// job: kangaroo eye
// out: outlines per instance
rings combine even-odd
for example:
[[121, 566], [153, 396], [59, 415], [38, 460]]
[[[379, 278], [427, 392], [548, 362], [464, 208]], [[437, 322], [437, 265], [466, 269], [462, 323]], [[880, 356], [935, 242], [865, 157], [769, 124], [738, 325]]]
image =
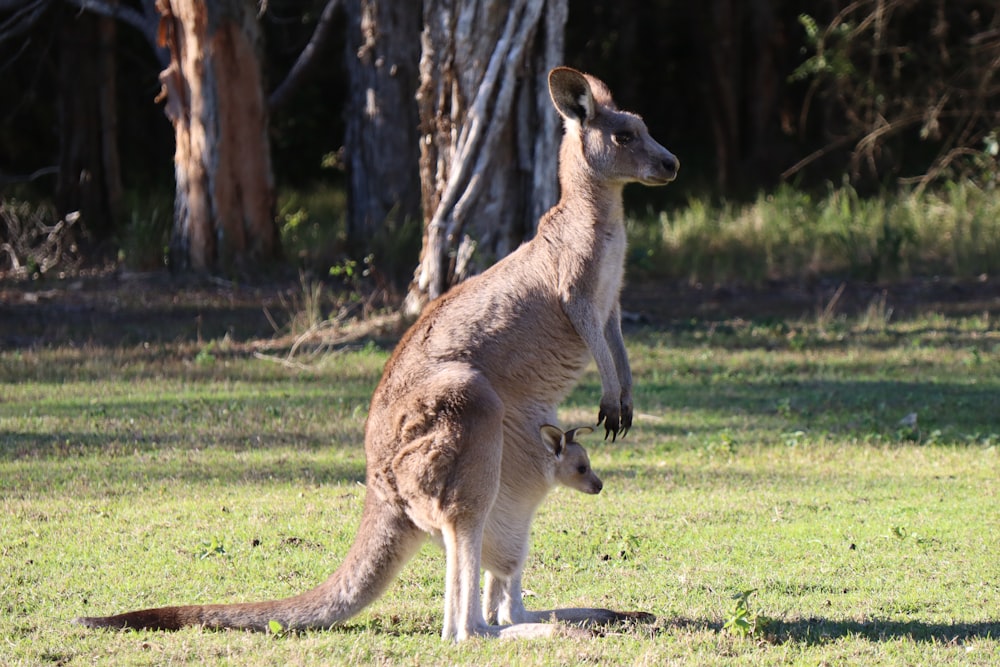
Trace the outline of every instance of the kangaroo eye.
[[620, 146], [625, 146], [634, 140], [635, 134], [630, 131], [621, 131], [613, 133], [612, 138], [615, 143]]
[[588, 468], [584, 465], [579, 465], [577, 469], [577, 472], [582, 475], [586, 473]]

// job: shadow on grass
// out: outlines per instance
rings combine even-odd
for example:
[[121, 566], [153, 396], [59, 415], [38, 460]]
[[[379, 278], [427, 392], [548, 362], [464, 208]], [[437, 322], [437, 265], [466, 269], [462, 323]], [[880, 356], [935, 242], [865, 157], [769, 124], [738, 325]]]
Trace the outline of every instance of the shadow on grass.
[[[286, 358], [287, 351], [269, 350], [258, 359], [251, 359], [253, 353], [246, 348], [208, 342], [203, 344], [161, 345], [126, 347], [101, 347], [88, 344], [41, 351], [31, 350], [9, 354], [0, 365], [0, 384], [62, 384], [66, 382], [124, 382], [150, 380], [178, 380], [198, 384], [227, 381], [272, 385], [284, 382], [293, 382], [297, 385], [329, 385], [331, 370], [317, 363], [332, 357], [331, 353], [316, 356], [304, 355], [290, 360]], [[373, 388], [380, 375], [382, 362], [374, 364], [359, 363], [351, 367], [335, 369], [337, 379], [361, 379]]]
[[[864, 621], [811, 617], [791, 621], [773, 620], [763, 633], [764, 638], [773, 643], [793, 642], [809, 645], [823, 644], [843, 638], [862, 638], [873, 643], [902, 639], [920, 642], [930, 642], [946, 644], [975, 639], [1000, 640], [1000, 620], [992, 621], [946, 623], [933, 623], [875, 618]], [[661, 633], [667, 633], [673, 630], [709, 630], [717, 632], [723, 632], [723, 621], [676, 618], [665, 620], [662, 626], [656, 629]]]
[[24, 350], [41, 347], [92, 345], [102, 347], [124, 347], [149, 343], [199, 342], [227, 337], [235, 341], [265, 339], [274, 335], [275, 329], [265, 307], [278, 319], [285, 319], [286, 305], [300, 288], [292, 279], [241, 286], [235, 282], [176, 275], [160, 271], [143, 274], [113, 274], [88, 278], [83, 276], [61, 280], [49, 278], [45, 281], [5, 281], [0, 284], [0, 350]]
[[83, 341], [94, 345], [124, 347], [149, 343], [170, 343], [220, 339], [227, 336], [237, 341], [267, 339], [274, 335], [274, 329], [260, 305], [237, 307], [200, 307], [182, 306], [169, 309], [117, 308], [69, 305], [41, 307], [35, 304], [0, 305], [0, 319], [9, 323], [0, 328], [0, 349], [27, 349], [40, 346], [54, 346]]
[[[637, 398], [638, 411], [632, 434], [613, 443], [601, 439], [602, 428], [584, 441], [587, 447], [633, 448], [640, 433], [645, 447], [678, 446], [678, 439], [701, 448], [732, 431], [736, 439], [763, 438], [773, 443], [789, 437], [824, 437], [828, 434], [881, 444], [935, 444], [976, 446], [1000, 440], [1000, 428], [996, 420], [997, 384], [930, 381], [844, 381], [824, 380], [772, 383], [729, 380], [714, 382], [646, 383]], [[139, 400], [129, 397], [94, 398], [77, 393], [43, 405], [7, 401], [0, 414], [29, 414], [55, 422], [53, 431], [39, 432], [0, 427], [0, 461], [39, 458], [69, 459], [99, 453], [114, 455], [154, 454], [161, 449], [209, 449], [236, 452], [282, 447], [311, 452], [327, 449], [352, 450], [363, 459], [363, 424], [371, 391], [366, 383], [358, 381], [322, 392], [324, 379], [309, 378], [296, 394], [296, 383], [278, 384], [278, 395], [208, 394]], [[575, 390], [563, 407], [584, 412], [584, 421], [596, 418], [599, 387], [588, 382]], [[920, 421], [917, 427], [902, 426], [900, 420], [914, 412]], [[752, 432], [745, 432], [747, 420], [754, 425]]]
[[[882, 442], [927, 442], [931, 435], [951, 444], [965, 440], [970, 445], [985, 437], [1000, 438], [1000, 428], [995, 416], [998, 387], [996, 382], [965, 383], [939, 380], [836, 380], [784, 377], [779, 381], [744, 379], [702, 379], [637, 383], [635, 429], [650, 429], [663, 436], [681, 436], [724, 431], [729, 428], [743, 429], [746, 419], [752, 419], [759, 427], [776, 435], [800, 432], [818, 434], [827, 433], [864, 438], [879, 436]], [[589, 381], [578, 386], [563, 407], [596, 412], [600, 386]], [[920, 423], [918, 427], [905, 427], [900, 420], [915, 412]]]
[[[363, 445], [360, 433], [356, 442], [347, 442], [298, 445], [311, 439], [286, 433], [281, 436], [281, 445], [296, 448], [304, 454], [265, 458], [264, 462], [240, 455], [244, 452], [278, 446], [275, 442], [264, 441], [262, 445], [249, 444], [246, 438], [213, 438], [212, 448], [201, 446], [184, 436], [150, 436], [142, 446], [127, 442], [110, 445], [98, 434], [72, 434], [44, 435], [17, 433], [2, 433], [0, 461], [25, 461], [22, 472], [0, 481], [0, 493], [64, 493], [65, 486], [71, 484], [80, 489], [91, 489], [95, 494], [103, 495], [132, 492], [135, 485], [176, 484], [228, 486], [251, 484], [311, 486], [364, 482], [365, 472]], [[322, 456], [323, 450], [340, 450], [331, 457]], [[97, 459], [92, 455], [99, 450], [103, 455]]]
[[791, 351], [799, 352], [856, 349], [885, 350], [907, 345], [941, 347], [954, 350], [978, 350], [982, 352], [993, 352], [1000, 345], [995, 324], [989, 329], [972, 330], [951, 325], [899, 329], [886, 323], [884, 327], [874, 326], [868, 329], [836, 323], [823, 330], [812, 324], [793, 326], [783, 321], [761, 320], [716, 321], [700, 319], [682, 322], [674, 322], [654, 329], [646, 326], [625, 332], [626, 340], [632, 342], [661, 343], [674, 349], [689, 350], [724, 349], [728, 351], [740, 350]]
[[971, 639], [1000, 639], [1000, 621], [963, 622], [957, 623], [929, 623], [918, 621], [904, 621], [884, 619], [872, 619], [867, 621], [839, 620], [820, 618], [807, 618], [794, 621], [776, 621], [766, 630], [779, 641], [792, 641], [808, 644], [824, 643], [834, 639], [862, 637], [869, 641], [884, 641], [896, 639], [905, 639], [946, 644]]

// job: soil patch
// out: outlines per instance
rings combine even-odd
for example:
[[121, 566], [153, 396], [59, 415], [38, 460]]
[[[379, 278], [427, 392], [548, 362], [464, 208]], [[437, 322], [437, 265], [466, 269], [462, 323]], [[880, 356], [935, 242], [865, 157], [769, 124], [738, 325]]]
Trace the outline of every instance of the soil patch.
[[[130, 273], [118, 271], [56, 280], [0, 280], [0, 350], [64, 345], [79, 346], [127, 347], [147, 343], [191, 343], [225, 338], [235, 345], [269, 345], [293, 335], [286, 329], [303, 294], [298, 280], [278, 280], [251, 285], [206, 278], [180, 278], [166, 272]], [[981, 315], [1000, 318], [1000, 281], [985, 278], [971, 281], [919, 280], [884, 285], [856, 282], [819, 281], [809, 284], [775, 283], [764, 288], [691, 286], [656, 282], [628, 283], [622, 295], [625, 323], [666, 328], [693, 320], [812, 318], [826, 311], [836, 314], [858, 315], [875, 306], [897, 318], [906, 318], [930, 311], [948, 316]], [[381, 317], [378, 324], [380, 339], [392, 330]]]

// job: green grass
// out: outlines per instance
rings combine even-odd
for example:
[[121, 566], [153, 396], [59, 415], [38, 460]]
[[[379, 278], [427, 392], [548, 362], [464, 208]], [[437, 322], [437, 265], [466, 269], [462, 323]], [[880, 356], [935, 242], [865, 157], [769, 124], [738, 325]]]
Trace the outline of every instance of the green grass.
[[[327, 355], [305, 371], [251, 358], [221, 342], [211, 348], [179, 345], [3, 351], [0, 361], [0, 664], [157, 664], [545, 664], [988, 665], [1000, 654], [1000, 327], [987, 316], [959, 319], [926, 316], [912, 321], [691, 322], [666, 330], [627, 333], [636, 379], [636, 424], [625, 440], [584, 439], [606, 489], [596, 498], [558, 489], [538, 513], [525, 581], [528, 607], [594, 605], [654, 612], [656, 624], [619, 629], [589, 640], [473, 641], [457, 646], [441, 642], [443, 555], [428, 544], [384, 596], [340, 629], [281, 637], [191, 629], [175, 633], [89, 631], [71, 624], [71, 618], [164, 604], [248, 600], [289, 595], [316, 584], [337, 567], [354, 534], [363, 498], [362, 432], [367, 403], [387, 353], [371, 348]], [[589, 422], [595, 417], [600, 381], [590, 372], [561, 411], [566, 426]], [[735, 594], [757, 588], [747, 602], [759, 628], [745, 637], [723, 628], [733, 614]]]
[[1000, 271], [1000, 200], [995, 186], [984, 188], [970, 181], [950, 182], [938, 190], [863, 198], [849, 185], [829, 189], [823, 196], [814, 196], [787, 186], [760, 196], [751, 204], [712, 204], [698, 198], [676, 212], [635, 218], [630, 222], [631, 270], [636, 273], [708, 284], [736, 282], [753, 285], [765, 284], [768, 280], [797, 280], [818, 276], [839, 276], [873, 281], [939, 275], [968, 278]]

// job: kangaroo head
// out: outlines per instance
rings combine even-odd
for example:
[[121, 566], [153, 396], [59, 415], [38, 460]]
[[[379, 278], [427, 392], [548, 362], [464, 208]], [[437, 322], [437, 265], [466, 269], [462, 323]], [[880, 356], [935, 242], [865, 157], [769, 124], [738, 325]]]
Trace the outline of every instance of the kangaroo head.
[[541, 428], [542, 438], [549, 450], [555, 456], [555, 481], [559, 484], [589, 494], [599, 494], [603, 487], [603, 483], [593, 471], [585, 448], [575, 440], [575, 435], [593, 432], [591, 427], [581, 427], [564, 432], [554, 426], [544, 424]]
[[651, 137], [645, 124], [638, 115], [617, 109], [607, 86], [597, 78], [567, 67], [557, 67], [549, 72], [550, 94], [555, 107], [563, 118], [566, 130], [560, 154], [560, 170], [571, 170], [581, 162], [592, 177], [600, 181], [622, 184], [636, 182], [651, 186], [665, 185], [676, 177], [679, 167], [679, 160]]

